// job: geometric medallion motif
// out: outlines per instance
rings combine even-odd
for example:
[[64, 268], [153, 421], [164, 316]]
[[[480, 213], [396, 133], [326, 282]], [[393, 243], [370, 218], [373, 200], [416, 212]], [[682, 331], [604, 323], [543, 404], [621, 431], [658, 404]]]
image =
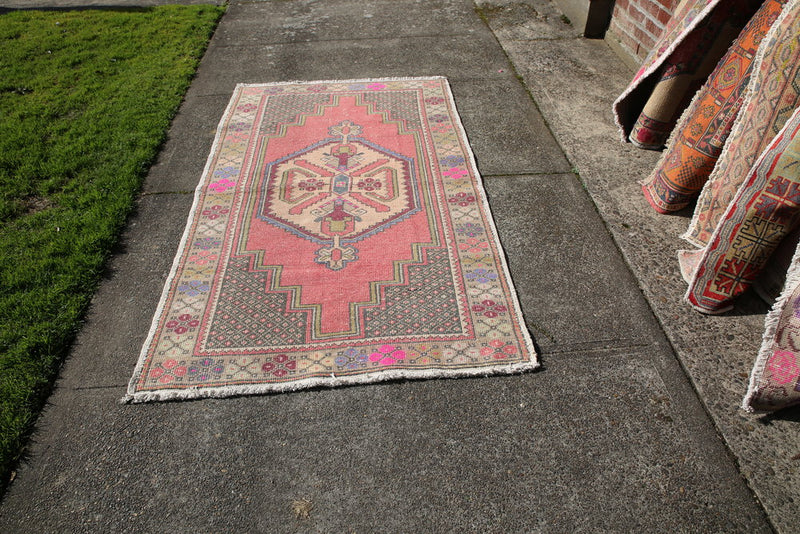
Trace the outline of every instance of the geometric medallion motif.
[[303, 150], [269, 164], [259, 191], [259, 217], [316, 243], [325, 245], [317, 251], [316, 261], [334, 270], [338, 270], [357, 258], [357, 248], [348, 245], [371, 235], [419, 210], [419, 205], [411, 160], [359, 138], [362, 128], [347, 120], [329, 128], [329, 133], [335, 137], [323, 140]]

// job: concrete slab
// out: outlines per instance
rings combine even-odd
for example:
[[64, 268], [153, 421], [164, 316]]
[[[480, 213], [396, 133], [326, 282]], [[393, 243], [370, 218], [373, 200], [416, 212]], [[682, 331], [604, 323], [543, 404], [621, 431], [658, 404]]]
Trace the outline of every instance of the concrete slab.
[[[34, 442], [31, 462], [23, 466], [2, 507], [0, 530], [20, 533], [64, 530], [135, 532], [207, 530], [233, 532], [491, 531], [495, 532], [688, 531], [769, 532], [760, 509], [746, 490], [707, 421], [697, 422], [683, 402], [664, 383], [646, 353], [632, 353], [611, 360], [596, 352], [550, 362], [547, 372], [498, 378], [407, 382], [248, 398], [129, 406], [115, 405], [119, 387], [72, 391], [61, 386], [53, 396]], [[314, 503], [308, 520], [296, 520], [290, 509], [291, 500], [302, 498]]]
[[383, 39], [390, 35], [394, 37], [429, 36], [461, 36], [484, 32], [481, 21], [474, 16], [471, 0], [455, 0], [437, 2], [435, 6], [415, 0], [371, 0], [367, 2], [360, 0], [339, 1], [332, 3], [321, 0], [287, 2], [233, 3], [228, 10], [224, 25], [219, 28], [214, 40], [220, 45], [256, 45], [318, 41], [338, 41], [342, 40]]
[[571, 174], [550, 175], [493, 177], [484, 181], [493, 214], [508, 260], [528, 326], [544, 353], [550, 355], [597, 349], [616, 350], [652, 344], [656, 324], [635, 281], [622, 260], [607, 230], [599, 218], [585, 216], [593, 211], [593, 206], [576, 177]]
[[677, 237], [685, 230], [689, 211], [675, 216], [658, 215], [644, 201], [637, 180], [645, 179], [660, 157], [658, 153], [639, 150], [621, 143], [610, 110], [612, 101], [620, 94], [633, 75], [603, 42], [571, 38], [506, 40], [498, 27], [500, 41], [581, 178], [672, 344], [704, 403], [778, 531], [792, 532], [800, 517], [800, 510], [792, 502], [800, 497], [800, 478], [791, 476], [797, 470], [794, 447], [786, 444], [800, 442], [800, 427], [782, 418], [761, 426], [758, 418], [742, 414], [738, 408], [746, 389], [746, 377], [754, 361], [760, 343], [766, 305], [752, 294], [740, 301], [738, 313], [718, 317], [702, 316], [681, 301], [686, 288], [678, 270], [675, 250], [689, 246]]
[[564, 18], [563, 12], [550, 0], [476, 0], [476, 8], [481, 17], [489, 23], [493, 32], [502, 40], [517, 40], [571, 38], [579, 37], [582, 33], [582, 25], [577, 21], [570, 21]]
[[482, 176], [517, 174], [558, 173], [570, 171], [570, 166], [535, 106], [517, 79], [490, 79], [455, 79], [450, 81], [456, 105]]
[[466, 36], [433, 36], [401, 38], [397, 37], [348, 41], [337, 41], [334, 47], [328, 41], [270, 45], [246, 46], [210, 46], [206, 54], [207, 61], [222, 68], [199, 73], [194, 83], [198, 95], [230, 94], [236, 83], [253, 83], [301, 80], [326, 80], [439, 75], [454, 79], [511, 79], [507, 60], [493, 37], [481, 34]]

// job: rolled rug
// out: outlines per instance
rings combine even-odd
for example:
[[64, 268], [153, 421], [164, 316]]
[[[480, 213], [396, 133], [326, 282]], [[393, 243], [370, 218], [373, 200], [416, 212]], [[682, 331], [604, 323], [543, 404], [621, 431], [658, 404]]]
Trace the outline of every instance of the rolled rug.
[[800, 1], [790, 0], [760, 46], [754, 62], [753, 74], [746, 92], [744, 103], [715, 167], [701, 192], [688, 230], [682, 237], [700, 249], [708, 244], [715, 229], [742, 184], [747, 178], [754, 164], [800, 104]]
[[691, 267], [682, 271], [690, 276], [686, 299], [696, 309], [705, 313], [722, 313], [732, 307], [734, 299], [749, 288], [759, 275], [783, 239], [793, 232], [800, 222], [800, 108], [798, 108], [759, 158], [722, 217], [707, 246], [699, 251], [681, 251], [682, 265]]
[[613, 107], [616, 120], [624, 141], [629, 141], [641, 148], [650, 149], [662, 148], [675, 123], [694, 95], [748, 20], [758, 8], [762, 0], [727, 0], [723, 2], [712, 0], [682, 0], [676, 8], [664, 31], [628, 87], [615, 102]]
[[751, 78], [753, 62], [760, 44], [779, 15], [787, 0], [766, 0], [747, 24], [699, 91], [676, 125], [667, 148], [650, 176], [642, 182], [642, 189], [648, 203], [659, 213], [668, 213], [683, 209], [696, 197], [712, 172], [742, 105], [745, 91]]

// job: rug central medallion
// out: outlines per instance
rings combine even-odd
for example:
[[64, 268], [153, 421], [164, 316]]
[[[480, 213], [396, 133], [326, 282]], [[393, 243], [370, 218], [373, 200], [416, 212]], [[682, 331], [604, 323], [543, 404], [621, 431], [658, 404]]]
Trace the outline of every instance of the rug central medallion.
[[[444, 256], [433, 254], [431, 248], [446, 248], [441, 217], [422, 197], [430, 196], [435, 187], [430, 169], [417, 160], [427, 152], [420, 132], [410, 131], [398, 117], [415, 112], [411, 104], [396, 110], [394, 119], [366, 96], [358, 94], [332, 94], [327, 100], [319, 101], [319, 95], [291, 97], [307, 106], [301, 111], [293, 110], [296, 118], [257, 140], [248, 188], [253, 192], [250, 210], [240, 211], [243, 220], [236, 244], [238, 254], [255, 257], [251, 270], [268, 273], [271, 291], [284, 291], [289, 301], [284, 313], [303, 323], [308, 343], [340, 337], [365, 337], [368, 327], [365, 314], [373, 314], [387, 297], [386, 286], [409, 289], [409, 265], [432, 280], [440, 262], [452, 259], [450, 252]], [[472, 328], [453, 281], [448, 281], [432, 303], [440, 315], [447, 317], [446, 325], [439, 325], [441, 334], [466, 335]], [[210, 325], [214, 334], [204, 345], [211, 351], [241, 345], [227, 328], [218, 327], [221, 314], [212, 315]], [[386, 333], [399, 334], [406, 322], [393, 322]], [[271, 107], [281, 109], [285, 103], [274, 97]], [[409, 292], [401, 298], [408, 300], [416, 298]]]
[[445, 78], [401, 79], [238, 85], [219, 127], [187, 227], [128, 391], [128, 400], [141, 401], [283, 391], [321, 385], [355, 384], [391, 379], [514, 373], [538, 367], [533, 344], [526, 329], [471, 152]]
[[359, 137], [363, 128], [346, 120], [329, 128], [330, 138], [322, 140], [290, 156], [282, 158], [267, 166], [265, 173], [266, 186], [261, 189], [258, 216], [266, 221], [288, 230], [296, 235], [323, 246], [316, 251], [315, 261], [333, 270], [343, 269], [348, 263], [357, 260], [358, 249], [352, 244], [374, 234], [420, 210], [412, 159], [402, 156]]

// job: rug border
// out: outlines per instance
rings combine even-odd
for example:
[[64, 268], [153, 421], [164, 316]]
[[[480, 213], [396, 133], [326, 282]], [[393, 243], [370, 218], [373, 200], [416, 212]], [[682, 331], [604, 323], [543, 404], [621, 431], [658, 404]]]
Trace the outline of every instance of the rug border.
[[[424, 76], [420, 77], [390, 77], [332, 80], [299, 80], [258, 83], [237, 83], [230, 95], [229, 103], [220, 118], [204, 168], [197, 185], [187, 221], [168, 276], [165, 280], [159, 302], [151, 320], [151, 326], [142, 347], [125, 395], [120, 399], [120, 403], [142, 403], [151, 401], [184, 400], [206, 398], [218, 398], [292, 391], [317, 387], [335, 387], [350, 385], [374, 383], [404, 379], [422, 379], [509, 375], [535, 370], [541, 366], [536, 349], [523, 315], [515, 285], [508, 267], [505, 250], [502, 246], [478, 167], [455, 101], [449, 81], [445, 76]], [[222, 134], [227, 120], [234, 110], [235, 95], [246, 87], [264, 87], [297, 84], [328, 84], [381, 82], [385, 81], [442, 81], [449, 104], [455, 112], [453, 122], [457, 127], [459, 139], [469, 157], [470, 170], [475, 177], [475, 189], [480, 199], [498, 251], [497, 259], [502, 268], [509, 290], [509, 298], [520, 321], [519, 329], [525, 346], [530, 355], [529, 361], [502, 366], [443, 369], [403, 369], [376, 371], [368, 374], [338, 377], [332, 372], [330, 376], [309, 378], [290, 382], [174, 389], [163, 389], [155, 391], [139, 392], [134, 390], [142, 374], [149, 350], [168, 300], [173, 280], [177, 274], [202, 195], [205, 182], [222, 139]]]

